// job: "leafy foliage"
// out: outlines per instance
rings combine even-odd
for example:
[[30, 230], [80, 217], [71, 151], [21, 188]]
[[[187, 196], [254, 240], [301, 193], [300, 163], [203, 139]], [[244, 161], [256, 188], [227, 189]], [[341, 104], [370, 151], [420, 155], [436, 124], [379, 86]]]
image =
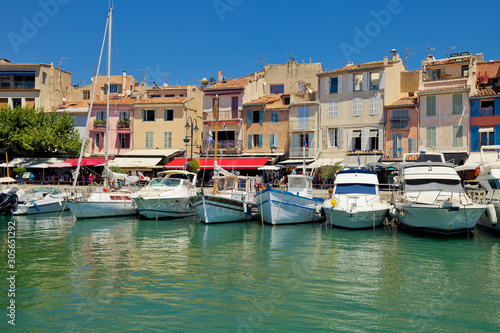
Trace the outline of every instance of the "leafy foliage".
[[122, 167], [116, 166], [111, 166], [110, 169], [112, 172], [125, 174], [126, 173]]
[[0, 145], [11, 147], [14, 152], [19, 156], [43, 156], [64, 155], [77, 156], [80, 150], [81, 140], [79, 133], [75, 127], [73, 118], [67, 113], [55, 113], [57, 112], [44, 113], [42, 108], [35, 109], [27, 107], [23, 108], [19, 107], [13, 108], [9, 107], [5, 107], [0, 110]]
[[200, 166], [200, 164], [199, 160], [194, 159], [187, 162], [187, 165], [188, 163], [187, 170], [189, 170], [191, 172], [195, 173], [199, 170]]
[[23, 167], [17, 167], [13, 169], [13, 172], [16, 174], [22, 174], [27, 171], [26, 170], [24, 167]]
[[320, 170], [321, 170], [321, 175], [322, 179], [329, 180], [334, 180], [338, 171], [341, 170], [340, 162], [338, 162], [333, 165], [322, 166]]

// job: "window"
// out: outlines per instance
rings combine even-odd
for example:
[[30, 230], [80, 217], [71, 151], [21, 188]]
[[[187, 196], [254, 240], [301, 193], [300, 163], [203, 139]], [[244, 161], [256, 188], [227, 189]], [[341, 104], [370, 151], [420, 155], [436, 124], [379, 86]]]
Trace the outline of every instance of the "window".
[[356, 74], [353, 76], [354, 84], [354, 91], [361, 91], [363, 88], [363, 75], [362, 73], [360, 74]]
[[461, 115], [463, 111], [463, 95], [460, 93], [456, 94], [452, 94], [452, 114], [455, 115]]
[[47, 83], [47, 73], [45, 72], [43, 72], [42, 77], [42, 82], [45, 86]]
[[353, 130], [351, 135], [352, 137], [351, 142], [351, 146], [349, 150], [350, 151], [362, 150], [361, 149], [361, 130]]
[[360, 98], [354, 98], [352, 102], [352, 106], [353, 116], [361, 116], [362, 114], [362, 99]]
[[378, 96], [374, 96], [369, 98], [369, 114], [371, 115], [375, 115], [379, 114], [379, 98]]
[[408, 153], [416, 153], [417, 151], [417, 145], [416, 138], [408, 138]]
[[338, 77], [334, 77], [330, 79], [331, 83], [330, 88], [330, 92], [331, 94], [336, 93], [338, 93]]
[[463, 147], [463, 125], [453, 125], [452, 128], [452, 147]]
[[247, 123], [263, 123], [263, 110], [247, 110]]
[[153, 148], [153, 132], [151, 131], [147, 131], [146, 133], [145, 144], [145, 148]]
[[409, 127], [409, 109], [394, 109], [392, 110], [391, 121], [391, 128], [394, 129], [408, 129]]
[[328, 117], [338, 117], [339, 106], [338, 105], [338, 100], [329, 100], [328, 103]]
[[284, 97], [283, 100], [283, 104], [285, 105], [289, 105], [290, 103], [290, 97], [288, 96], [286, 97]]
[[493, 131], [483, 132], [480, 133], [481, 137], [481, 146], [486, 145], [493, 145], [495, 144], [494, 139], [494, 133], [493, 129], [491, 130]]
[[494, 100], [489, 100], [487, 101], [481, 101], [480, 104], [480, 116], [493, 116], [494, 114]]
[[371, 72], [370, 75], [370, 90], [378, 90], [379, 88], [379, 77], [380, 73], [378, 72]]
[[309, 129], [309, 107], [299, 107], [298, 109], [299, 127], [298, 129], [300, 130]]
[[436, 96], [426, 96], [426, 116], [428, 117], [435, 116], [437, 115]]
[[121, 93], [122, 91], [122, 85], [120, 84], [111, 84], [110, 87], [110, 93]]
[[216, 99], [215, 96], [212, 100], [212, 110], [214, 113], [215, 115], [216, 107]]
[[83, 100], [87, 100], [90, 99], [90, 90], [84, 90], [82, 91], [83, 95]]
[[284, 92], [284, 85], [282, 84], [273, 84], [275, 85], [270, 85], [270, 93], [273, 94], [283, 94]]
[[106, 120], [106, 112], [104, 111], [97, 111], [96, 114], [96, 120], [100, 121], [101, 120]]
[[339, 136], [338, 138], [339, 130], [336, 128], [332, 128], [328, 129], [328, 145], [331, 147], [338, 147], [339, 145]]
[[236, 96], [232, 97], [232, 101], [231, 110], [234, 111], [238, 110], [238, 98], [239, 97]]
[[100, 147], [100, 133], [95, 133], [94, 139], [95, 147], [98, 148]]
[[161, 98], [161, 95], [155, 94], [150, 96], [152, 98]]
[[14, 79], [14, 88], [17, 89], [31, 89], [35, 88], [35, 76], [29, 76], [17, 75], [13, 77]]
[[369, 130], [369, 141], [370, 147], [369, 145], [369, 150], [378, 150], [379, 148], [379, 130]]
[[436, 141], [437, 135], [436, 137], [437, 132], [437, 128], [433, 126], [434, 127], [426, 127], [425, 131], [426, 133], [426, 138], [425, 136], [426, 142], [426, 147], [429, 148], [435, 148], [436, 146]]
[[8, 98], [0, 98], [0, 108], [8, 105]]
[[157, 110], [143, 110], [142, 113], [142, 121], [144, 122], [155, 121], [156, 115], [155, 117], [156, 111]]
[[119, 137], [120, 143], [120, 148], [130, 148], [130, 135], [125, 133], [120, 133]]
[[22, 105], [22, 100], [20, 99], [12, 99], [13, 107], [14, 108], [23, 106]]
[[172, 148], [172, 133], [171, 131], [168, 131], [164, 132], [164, 148]]
[[249, 148], [254, 147], [262, 147], [263, 141], [263, 135], [261, 134], [254, 134], [256, 135], [249, 134], [248, 145]]
[[129, 119], [130, 117], [129, 111], [121, 111], [119, 114], [119, 120]]
[[175, 96], [175, 94], [167, 94], [169, 95], [164, 95], [165, 98], [174, 98]]
[[270, 122], [273, 123], [278, 123], [278, 112], [271, 112], [270, 116], [271, 116]]
[[426, 76], [426, 80], [434, 81], [438, 80], [442, 80], [441, 79], [444, 74], [446, 74], [446, 70], [443, 68], [444, 69], [428, 70], [427, 69]]
[[462, 77], [468, 77], [469, 71], [469, 65], [464, 65], [462, 66], [461, 67], [461, 71]]
[[174, 110], [170, 110], [166, 109], [164, 111], [164, 121], [173, 121], [174, 117]]
[[278, 134], [276, 133], [271, 133], [270, 136], [270, 147], [272, 147], [277, 148], [278, 146]]
[[25, 101], [25, 107], [30, 108], [34, 108], [35, 106], [35, 98], [26, 98]]
[[299, 146], [300, 148], [305, 147], [311, 147], [312, 141], [310, 144], [309, 135], [310, 134], [299, 134]]

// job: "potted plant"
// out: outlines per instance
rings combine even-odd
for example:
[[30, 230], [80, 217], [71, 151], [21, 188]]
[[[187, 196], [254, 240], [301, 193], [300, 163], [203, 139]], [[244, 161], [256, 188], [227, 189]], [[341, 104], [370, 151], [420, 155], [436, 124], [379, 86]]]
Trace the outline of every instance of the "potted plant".
[[106, 125], [106, 120], [94, 120], [94, 127], [102, 127]]
[[130, 119], [127, 117], [124, 118], [119, 120], [118, 123], [118, 127], [121, 128], [129, 128], [130, 124]]
[[[334, 181], [336, 177], [337, 172], [341, 170], [340, 162], [338, 162], [333, 165], [329, 165], [323, 166], [321, 167], [320, 172], [322, 179], [326, 181]], [[333, 193], [333, 187], [329, 188], [328, 189], [329, 195], [330, 197]]]

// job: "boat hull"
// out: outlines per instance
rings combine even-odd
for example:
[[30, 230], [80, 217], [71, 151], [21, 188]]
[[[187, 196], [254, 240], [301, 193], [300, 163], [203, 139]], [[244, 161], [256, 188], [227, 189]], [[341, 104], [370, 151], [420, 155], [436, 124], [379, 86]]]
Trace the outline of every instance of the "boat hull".
[[400, 213], [397, 219], [398, 223], [404, 227], [417, 230], [436, 233], [451, 234], [462, 233], [474, 229], [479, 219], [486, 209], [486, 206], [480, 205], [455, 206], [445, 207], [437, 205], [433, 206], [421, 204], [404, 204], [396, 206]]
[[218, 196], [199, 194], [190, 198], [190, 200], [198, 216], [200, 217], [201, 221], [207, 224], [216, 223], [246, 221], [251, 220], [254, 218], [251, 213], [252, 209], [255, 204], [250, 203], [239, 200]]
[[[492, 231], [500, 232], [500, 224], [498, 221], [496, 224], [492, 224], [488, 216], [487, 215], [487, 210], [480, 218], [477, 223], [478, 226], [487, 230]], [[497, 219], [500, 218], [500, 203], [498, 202], [492, 202], [493, 205], [496, 213]]]
[[196, 213], [192, 205], [187, 197], [175, 198], [160, 198], [156, 197], [148, 198], [138, 197], [133, 199], [137, 206], [140, 215], [149, 218], [177, 218], [187, 216], [191, 216]]
[[368, 210], [353, 212], [349, 212], [342, 209], [331, 208], [324, 207], [325, 214], [328, 222], [332, 226], [351, 229], [360, 229], [373, 228], [377, 227], [382, 226], [387, 212], [387, 208], [383, 208], [378, 210]]
[[283, 224], [288, 224], [303, 223], [321, 221], [323, 218], [320, 213], [322, 203], [321, 199], [303, 197], [290, 192], [277, 190], [271, 188], [267, 188], [256, 195], [257, 206], [257, 210], [264, 222], [272, 225]]
[[110, 202], [96, 202], [72, 200], [68, 200], [67, 203], [68, 207], [76, 218], [80, 219], [107, 217], [111, 217], [132, 215], [136, 215], [138, 211], [135, 204], [130, 200], [126, 200]]
[[45, 213], [51, 213], [56, 212], [63, 211], [68, 209], [68, 207], [64, 200], [60, 200], [55, 202], [43, 204], [33, 203], [26, 203], [22, 205], [18, 205], [16, 209], [13, 213], [13, 215], [27, 215]]

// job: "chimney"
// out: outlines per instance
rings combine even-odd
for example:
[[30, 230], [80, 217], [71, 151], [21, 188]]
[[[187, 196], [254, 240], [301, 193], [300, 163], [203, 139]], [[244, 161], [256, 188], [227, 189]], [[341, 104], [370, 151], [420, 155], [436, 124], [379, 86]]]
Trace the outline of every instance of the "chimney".
[[391, 60], [396, 60], [396, 54], [397, 50], [396, 49], [392, 49], [391, 52]]
[[206, 78], [202, 78], [204, 79], [200, 80], [201, 86], [202, 89], [206, 88], [206, 87], [209, 82]]
[[122, 76], [122, 95], [126, 96], [126, 75], [127, 77], [126, 71], [123, 71]]
[[224, 72], [220, 71], [218, 73], [218, 83], [222, 82], [223, 78], [223, 73]]

